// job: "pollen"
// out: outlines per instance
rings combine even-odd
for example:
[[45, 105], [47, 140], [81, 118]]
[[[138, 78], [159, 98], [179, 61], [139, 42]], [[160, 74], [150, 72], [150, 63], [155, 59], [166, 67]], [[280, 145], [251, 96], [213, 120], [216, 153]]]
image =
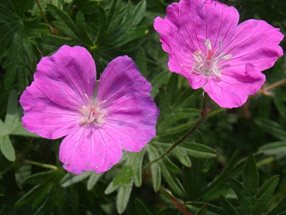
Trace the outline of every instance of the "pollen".
[[90, 104], [82, 106], [80, 110], [81, 116], [79, 124], [82, 126], [85, 125], [95, 125], [100, 126], [104, 124], [105, 122], [105, 117], [107, 114], [107, 113], [101, 106], [102, 103], [98, 102], [91, 102]]
[[211, 42], [208, 38], [205, 42], [206, 50], [204, 53], [202, 50], [197, 50], [193, 55], [194, 61], [193, 68], [193, 72], [207, 76], [213, 76], [220, 77], [221, 75], [221, 71], [220, 66], [221, 62], [229, 60], [233, 56], [229, 55], [225, 55], [224, 53], [219, 53], [222, 45], [220, 44], [218, 49], [214, 49], [212, 46]]

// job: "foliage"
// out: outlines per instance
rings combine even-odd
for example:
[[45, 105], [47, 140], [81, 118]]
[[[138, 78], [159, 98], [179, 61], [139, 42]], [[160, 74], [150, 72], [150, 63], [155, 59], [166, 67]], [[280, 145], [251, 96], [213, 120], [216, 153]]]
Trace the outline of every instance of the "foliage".
[[[212, 103], [207, 104], [207, 118], [198, 129], [165, 156], [157, 162], [151, 163], [159, 157], [191, 129], [197, 122], [202, 113], [201, 107], [202, 91], [193, 91], [184, 78], [167, 71], [167, 56], [163, 53], [158, 36], [154, 31], [152, 25], [155, 16], [164, 15], [166, 7], [172, 1], [164, 0], [35, 0], [0, 0], [0, 97], [0, 214], [67, 214], [122, 214], [238, 214], [251, 215], [262, 214], [273, 215], [286, 214], [286, 89], [282, 87], [273, 89], [269, 95], [260, 94], [252, 97], [246, 105], [239, 109], [229, 110], [222, 110]], [[141, 72], [153, 85], [152, 95], [160, 109], [160, 116], [157, 126], [157, 136], [140, 153], [125, 153], [121, 163], [105, 174], [98, 174], [87, 172], [76, 176], [65, 172], [58, 161], [58, 140], [45, 140], [25, 131], [20, 122], [21, 112], [17, 100], [22, 91], [31, 82], [33, 73], [41, 56], [50, 54], [63, 44], [86, 46], [94, 58], [100, 73], [109, 60], [117, 56], [127, 54], [135, 60]], [[260, 0], [228, 0], [227, 4], [236, 6], [242, 14], [241, 19], [258, 18], [264, 19], [286, 31], [285, 2]], [[286, 73], [284, 56], [274, 67], [265, 73], [269, 84], [284, 80]]]

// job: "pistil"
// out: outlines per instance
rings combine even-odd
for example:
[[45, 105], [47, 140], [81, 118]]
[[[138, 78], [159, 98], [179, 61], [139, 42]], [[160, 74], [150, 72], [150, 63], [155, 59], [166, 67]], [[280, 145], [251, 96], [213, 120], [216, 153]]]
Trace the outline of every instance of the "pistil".
[[80, 122], [79, 122], [81, 126], [90, 124], [93, 125], [101, 126], [102, 125], [105, 123], [105, 116], [107, 115], [106, 111], [101, 108], [101, 103], [99, 102], [91, 102], [90, 104], [82, 106], [82, 107], [80, 110], [81, 115]]
[[194, 56], [193, 72], [207, 76], [213, 76], [220, 77], [221, 75], [221, 71], [219, 67], [221, 62], [224, 61], [231, 59], [231, 55], [226, 55], [223, 53], [217, 55], [218, 50], [215, 50], [212, 46], [211, 42], [208, 38], [205, 42], [206, 49], [207, 47], [206, 53], [204, 53], [200, 50], [198, 50], [194, 53], [193, 58]]

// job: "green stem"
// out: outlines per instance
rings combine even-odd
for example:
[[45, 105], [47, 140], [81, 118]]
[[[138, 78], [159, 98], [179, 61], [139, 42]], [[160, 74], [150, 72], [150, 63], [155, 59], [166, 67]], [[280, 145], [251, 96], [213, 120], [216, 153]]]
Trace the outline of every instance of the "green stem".
[[261, 90], [257, 92], [257, 95], [261, 95], [260, 94], [266, 95], [266, 96], [271, 94], [271, 90], [275, 89], [276, 88], [281, 87], [285, 85], [286, 85], [286, 79], [282, 79], [282, 80], [276, 82], [272, 84], [262, 88]]
[[39, 0], [35, 0], [36, 3], [40, 11], [41, 15], [49, 27], [52, 34], [54, 32], [53, 28], [50, 24], [45, 14], [43, 9], [42, 8], [41, 4], [40, 4]]
[[41, 163], [34, 161], [29, 160], [25, 160], [24, 163], [29, 164], [36, 166], [37, 166], [53, 170], [57, 170], [59, 168], [53, 165]]
[[203, 101], [202, 103], [201, 114], [200, 116], [193, 127], [169, 147], [166, 151], [157, 158], [149, 162], [145, 168], [148, 169], [150, 166], [164, 158], [167, 155], [176, 147], [183, 142], [193, 134], [208, 117], [208, 112], [207, 108], [208, 96], [204, 95]]
[[165, 194], [171, 201], [175, 208], [179, 210], [183, 215], [193, 215], [191, 211], [189, 211], [189, 209], [185, 206], [184, 202], [178, 199], [168, 190], [163, 187], [161, 188], [161, 192]]

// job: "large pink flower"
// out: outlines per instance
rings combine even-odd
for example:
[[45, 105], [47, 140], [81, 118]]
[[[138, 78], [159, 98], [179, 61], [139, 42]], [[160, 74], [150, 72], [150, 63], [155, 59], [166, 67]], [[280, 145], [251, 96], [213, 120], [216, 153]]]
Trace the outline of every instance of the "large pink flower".
[[126, 56], [119, 57], [110, 62], [103, 73], [97, 87], [96, 80], [96, 68], [92, 57], [85, 48], [79, 47], [62, 46], [56, 53], [49, 57], [42, 58], [38, 65], [32, 84], [25, 90], [20, 99], [21, 104], [24, 110], [24, 115], [22, 121], [25, 128], [45, 138], [54, 139], [65, 137], [60, 146], [59, 158], [64, 165], [65, 169], [73, 173], [78, 174], [84, 171], [104, 172], [108, 170], [115, 164], [119, 162], [122, 156], [122, 150], [133, 152], [138, 152], [156, 135], [155, 126], [158, 114], [158, 110], [150, 95], [151, 86], [142, 76], [131, 59]]
[[180, 2], [169, 5], [167, 9], [167, 14], [165, 18], [156, 17], [154, 26], [160, 37], [164, 51], [169, 54], [169, 69], [173, 72], [180, 74], [186, 78], [193, 89], [203, 88], [214, 101], [224, 108], [232, 108], [242, 106], [246, 101], [248, 96], [256, 93], [265, 81], [265, 76], [260, 72], [273, 66], [276, 61], [284, 53], [279, 44], [283, 37], [279, 29], [273, 27], [264, 21], [258, 20], [248, 20], [239, 24], [239, 15], [236, 9], [213, 0], [180, 0]]

